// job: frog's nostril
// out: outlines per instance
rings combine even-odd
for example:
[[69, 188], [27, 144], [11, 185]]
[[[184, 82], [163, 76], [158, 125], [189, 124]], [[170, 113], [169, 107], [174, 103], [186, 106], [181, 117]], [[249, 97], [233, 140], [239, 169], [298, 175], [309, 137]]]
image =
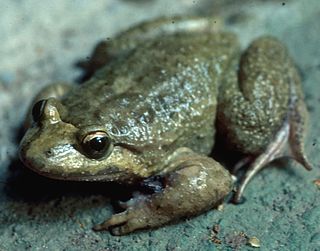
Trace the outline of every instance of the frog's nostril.
[[52, 150], [49, 150], [45, 151], [46, 158], [47, 157], [51, 157], [53, 155], [53, 151]]

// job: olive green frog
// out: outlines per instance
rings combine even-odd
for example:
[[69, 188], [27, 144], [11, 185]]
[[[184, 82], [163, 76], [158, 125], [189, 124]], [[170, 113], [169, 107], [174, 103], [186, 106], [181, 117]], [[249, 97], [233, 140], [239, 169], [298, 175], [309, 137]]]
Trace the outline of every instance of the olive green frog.
[[234, 179], [228, 170], [208, 155], [214, 146], [216, 133], [221, 134], [229, 148], [240, 152], [246, 157], [236, 166], [236, 170], [249, 163], [249, 167], [236, 190], [234, 201], [239, 201], [248, 182], [260, 169], [275, 159], [288, 154], [309, 170], [311, 166], [305, 156], [303, 144], [308, 116], [297, 71], [284, 45], [275, 38], [268, 36], [256, 38], [243, 53], [234, 33], [217, 31], [215, 21], [211, 18], [191, 17], [187, 18], [164, 18], [144, 23], [125, 31], [109, 41], [101, 42], [100, 47], [108, 53], [96, 53], [95, 58], [103, 60], [101, 66], [89, 80], [78, 86], [61, 83], [47, 87], [35, 99], [32, 111], [32, 122], [20, 144], [20, 157], [24, 164], [39, 174], [55, 179], [85, 181], [111, 181], [127, 184], [159, 182], [158, 187], [152, 194], [138, 194], [122, 205], [125, 211], [114, 215], [103, 223], [96, 226], [94, 230], [111, 230], [114, 235], [123, 235], [139, 229], [157, 227], [175, 220], [199, 214], [220, 204], [234, 188]]

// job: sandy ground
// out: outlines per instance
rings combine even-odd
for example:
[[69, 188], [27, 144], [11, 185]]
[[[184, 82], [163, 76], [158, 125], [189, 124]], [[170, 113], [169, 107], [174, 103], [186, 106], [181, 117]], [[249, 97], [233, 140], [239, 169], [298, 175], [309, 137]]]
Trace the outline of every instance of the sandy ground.
[[[317, 122], [320, 115], [320, 90], [318, 85], [320, 80], [320, 52], [319, 48], [320, 34], [320, 5], [318, 0], [298, 1], [247, 1], [137, 0], [75, 1], [0, 0], [1, 11], [0, 20], [1, 55], [0, 68], [0, 250], [234, 250], [251, 250], [255, 249], [246, 244], [249, 237], [256, 236], [261, 242], [260, 250], [320, 250], [320, 189], [312, 182], [319, 177], [319, 156], [320, 142], [318, 134], [320, 127]], [[307, 172], [293, 162], [282, 162], [264, 169], [250, 184], [246, 192], [246, 202], [240, 205], [226, 204], [222, 211], [213, 210], [200, 216], [155, 230], [139, 232], [123, 237], [113, 237], [108, 232], [96, 233], [91, 230], [92, 226], [110, 216], [112, 211], [107, 195], [113, 192], [105, 184], [93, 184], [73, 183], [53, 181], [39, 176], [25, 169], [17, 160], [18, 133], [28, 105], [32, 98], [39, 89], [50, 82], [60, 80], [73, 81], [81, 72], [74, 67], [75, 62], [88, 56], [93, 47], [99, 40], [111, 37], [117, 32], [138, 22], [160, 16], [172, 16], [177, 14], [197, 14], [220, 15], [226, 24], [226, 28], [237, 33], [244, 46], [255, 37], [264, 34], [271, 34], [279, 38], [287, 45], [301, 72], [306, 99], [310, 113], [310, 133], [306, 142], [306, 149], [314, 167], [313, 171]], [[212, 229], [218, 225], [220, 229], [213, 239]]]

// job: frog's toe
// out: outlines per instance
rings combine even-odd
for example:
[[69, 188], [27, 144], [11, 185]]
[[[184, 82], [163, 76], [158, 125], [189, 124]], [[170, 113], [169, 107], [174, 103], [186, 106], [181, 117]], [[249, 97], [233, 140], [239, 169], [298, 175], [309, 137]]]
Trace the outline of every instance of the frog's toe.
[[128, 215], [128, 211], [124, 211], [124, 212], [117, 214], [113, 215], [110, 219], [107, 220], [102, 223], [95, 226], [93, 228], [94, 231], [99, 231], [108, 230], [114, 226], [118, 226], [119, 225], [124, 224], [129, 220]]
[[146, 216], [147, 215], [143, 216], [143, 215], [139, 209], [135, 210], [131, 208], [129, 208], [129, 209], [123, 212], [113, 215], [111, 218], [100, 224], [95, 226], [93, 230], [97, 231], [110, 230], [110, 232], [114, 235], [124, 235], [129, 233], [137, 229], [139, 229], [147, 227]]
[[124, 235], [134, 231], [135, 230], [140, 228], [144, 226], [142, 224], [141, 226], [141, 221], [138, 220], [140, 219], [133, 218], [129, 220], [122, 225], [116, 226], [115, 227], [111, 227], [110, 232], [114, 235]]

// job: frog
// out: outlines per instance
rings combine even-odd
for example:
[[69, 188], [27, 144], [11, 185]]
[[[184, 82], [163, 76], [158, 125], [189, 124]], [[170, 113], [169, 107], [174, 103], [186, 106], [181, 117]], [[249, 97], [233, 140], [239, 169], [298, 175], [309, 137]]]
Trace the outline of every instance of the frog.
[[[63, 82], [50, 85], [41, 91], [33, 101], [26, 132], [19, 146], [20, 158], [25, 165], [37, 173], [53, 179], [95, 182], [114, 182], [125, 185], [140, 184], [153, 188], [151, 193], [136, 192], [128, 201], [119, 203], [123, 210], [95, 227], [96, 231], [108, 230], [115, 235], [125, 235], [140, 229], [156, 228], [181, 219], [198, 215], [223, 203], [234, 190], [233, 202], [240, 202], [246, 186], [257, 173], [275, 159], [285, 156], [291, 157], [309, 171], [312, 167], [305, 154], [304, 143], [307, 129], [308, 115], [298, 71], [284, 44], [274, 37], [267, 35], [256, 38], [246, 49], [242, 49], [236, 34], [217, 28], [216, 21], [213, 17], [167, 17], [144, 22], [120, 33], [112, 39], [100, 43], [93, 59], [100, 64], [89, 79], [79, 86]], [[244, 157], [231, 171], [209, 155], [216, 142], [216, 135], [221, 135], [228, 148], [241, 152]], [[237, 179], [236, 172], [247, 165], [242, 177]]]

